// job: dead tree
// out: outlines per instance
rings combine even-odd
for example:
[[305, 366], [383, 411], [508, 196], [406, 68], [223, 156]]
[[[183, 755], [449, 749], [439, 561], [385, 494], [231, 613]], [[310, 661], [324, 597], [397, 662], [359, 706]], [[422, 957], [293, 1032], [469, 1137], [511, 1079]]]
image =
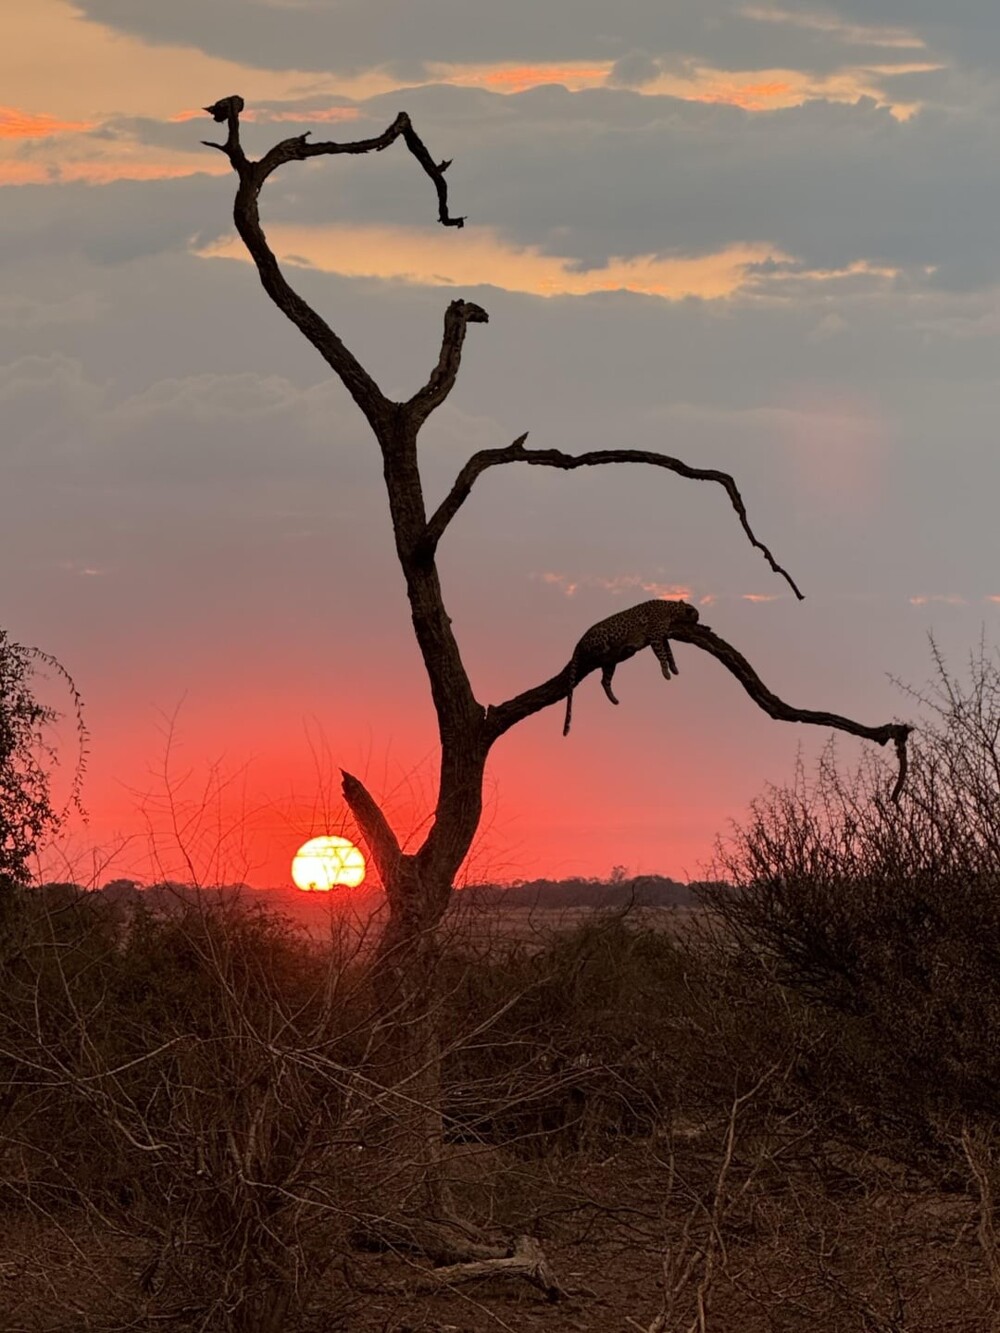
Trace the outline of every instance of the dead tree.
[[[740, 493], [732, 476], [650, 451], [611, 449], [572, 455], [553, 449], [527, 449], [524, 435], [505, 448], [480, 450], [465, 463], [446, 497], [432, 514], [427, 513], [417, 455], [417, 434], [432, 413], [446, 401], [456, 381], [468, 325], [487, 322], [488, 315], [478, 304], [456, 299], [447, 308], [438, 358], [425, 383], [406, 401], [390, 400], [333, 329], [288, 283], [262, 229], [257, 205], [261, 188], [277, 167], [317, 156], [379, 152], [401, 139], [435, 186], [440, 224], [461, 228], [465, 219], [451, 214], [445, 174], [449, 161], [435, 161], [403, 112], [378, 136], [352, 142], [308, 142], [306, 135], [284, 139], [255, 161], [246, 156], [239, 136], [243, 99], [234, 94], [205, 109], [228, 130], [225, 142], [206, 144], [225, 154], [238, 177], [233, 219], [269, 297], [301, 331], [339, 377], [365, 417], [380, 448], [397, 553], [406, 584], [414, 631], [426, 670], [439, 727], [440, 765], [436, 806], [430, 828], [419, 850], [406, 854], [375, 797], [351, 773], [343, 772], [343, 792], [387, 894], [389, 914], [379, 948], [378, 973], [387, 1025], [394, 1033], [395, 1087], [402, 1072], [408, 1099], [407, 1131], [424, 1164], [420, 1185], [436, 1223], [421, 1232], [411, 1218], [398, 1233], [443, 1262], [489, 1258], [489, 1249], [463, 1225], [441, 1226], [450, 1213], [437, 1164], [441, 1139], [436, 991], [437, 927], [448, 906], [456, 877], [480, 824], [485, 764], [493, 743], [523, 719], [566, 698], [572, 678], [569, 665], [548, 680], [497, 705], [483, 706], [473, 690], [444, 604], [436, 562], [437, 549], [451, 521], [483, 472], [494, 466], [516, 463], [565, 469], [610, 464], [643, 464], [723, 486], [750, 542], [800, 598], [795, 582], [752, 531]], [[907, 727], [896, 723], [871, 728], [834, 714], [793, 708], [768, 690], [743, 656], [704, 626], [691, 624], [671, 636], [713, 654], [733, 673], [757, 704], [774, 718], [838, 728], [883, 745], [893, 739], [901, 759], [897, 793], [903, 781]], [[552, 1291], [548, 1276], [538, 1282]]]

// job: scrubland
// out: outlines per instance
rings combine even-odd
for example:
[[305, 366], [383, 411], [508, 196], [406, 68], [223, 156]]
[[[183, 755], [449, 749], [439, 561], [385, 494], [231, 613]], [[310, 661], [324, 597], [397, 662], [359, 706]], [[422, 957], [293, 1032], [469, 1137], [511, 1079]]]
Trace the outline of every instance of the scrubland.
[[817, 776], [767, 791], [718, 852], [717, 882], [694, 911], [576, 913], [568, 921], [458, 906], [440, 944], [446, 1176], [460, 1210], [487, 1231], [536, 1239], [564, 1294], [554, 1302], [532, 1285], [493, 1278], [450, 1286], [424, 1258], [370, 1243], [387, 1184], [372, 1123], [407, 1091], [386, 1085], [385, 1020], [364, 939], [332, 913], [325, 940], [235, 896], [178, 895], [174, 902], [117, 902], [65, 886], [6, 890], [0, 932], [0, 1327], [4, 1330], [424, 1330], [863, 1331], [867, 1333], [1000, 1328], [1000, 829], [995, 675], [981, 658], [971, 691], [947, 699], [914, 744], [907, 792], [898, 810], [888, 802], [889, 773], [873, 758], [846, 775], [828, 753]]

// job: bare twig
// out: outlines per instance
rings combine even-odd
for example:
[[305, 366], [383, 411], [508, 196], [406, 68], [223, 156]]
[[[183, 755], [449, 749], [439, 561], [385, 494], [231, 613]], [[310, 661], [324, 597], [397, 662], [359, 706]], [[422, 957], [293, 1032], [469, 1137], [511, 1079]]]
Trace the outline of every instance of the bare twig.
[[549, 1269], [540, 1245], [534, 1238], [522, 1235], [518, 1238], [513, 1253], [503, 1253], [498, 1250], [495, 1256], [469, 1262], [449, 1264], [408, 1277], [396, 1285], [384, 1284], [374, 1285], [367, 1289], [382, 1292], [394, 1290], [410, 1295], [415, 1292], [433, 1292], [487, 1279], [501, 1277], [523, 1279], [544, 1292], [550, 1302], [557, 1302], [570, 1293], [560, 1286]]
[[960, 1135], [961, 1146], [967, 1163], [976, 1185], [979, 1218], [977, 1232], [980, 1249], [996, 1295], [1000, 1298], [1000, 1246], [996, 1226], [996, 1203], [991, 1155], [969, 1128], [968, 1124], [963, 1122]]
[[488, 323], [488, 314], [483, 308], [473, 303], [458, 299], [450, 304], [445, 314], [443, 338], [438, 362], [426, 385], [405, 404], [415, 424], [419, 425], [445, 400], [454, 385], [460, 367], [461, 353], [468, 323]]
[[258, 189], [272, 172], [285, 163], [326, 155], [362, 155], [374, 151], [382, 151], [400, 137], [435, 185], [439, 207], [439, 221], [445, 226], [464, 227], [465, 217], [450, 215], [445, 172], [451, 164], [449, 159], [436, 164], [420, 137], [413, 128], [409, 115], [402, 111], [382, 134], [366, 139], [346, 142], [328, 141], [308, 144], [308, 133], [283, 140], [273, 147], [257, 162], [248, 159], [242, 149], [239, 133], [239, 115], [245, 104], [240, 95], [231, 95], [204, 109], [218, 122], [228, 124], [228, 134], [225, 145], [203, 140], [203, 145], [219, 150], [229, 157], [236, 170], [252, 172]]

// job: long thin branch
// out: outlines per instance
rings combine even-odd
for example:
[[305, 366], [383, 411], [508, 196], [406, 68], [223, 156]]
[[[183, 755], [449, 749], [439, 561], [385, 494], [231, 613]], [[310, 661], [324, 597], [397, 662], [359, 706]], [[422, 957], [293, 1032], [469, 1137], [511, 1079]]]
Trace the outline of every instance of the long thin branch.
[[572, 470], [580, 467], [620, 463], [640, 463], [663, 468], [690, 479], [716, 482], [725, 489], [751, 544], [761, 551], [773, 571], [782, 576], [800, 601], [803, 595], [788, 572], [776, 562], [769, 548], [756, 537], [750, 526], [744, 502], [733, 477], [719, 470], [694, 467], [678, 459], [651, 451], [628, 449], [595, 450], [572, 456], [555, 449], [525, 449], [526, 433], [507, 447], [482, 450], [474, 454], [462, 468], [451, 489], [428, 522], [425, 544], [430, 554], [434, 551], [445, 529], [469, 494], [477, 478], [490, 467], [515, 462]]
[[[843, 731], [883, 746], [894, 741], [899, 766], [897, 779], [891, 794], [892, 801], [897, 802], [904, 786], [907, 769], [907, 739], [913, 727], [902, 723], [890, 723], [872, 727], [831, 712], [798, 708], [788, 704], [766, 687], [749, 662], [731, 645], [703, 625], [679, 625], [670, 634], [670, 639], [690, 643], [713, 655], [734, 675], [757, 705], [775, 720], [805, 723]], [[572, 675], [569, 663], [559, 674], [497, 706], [492, 705], [487, 709], [486, 726], [490, 743], [527, 717], [564, 699], [568, 693]], [[578, 675], [577, 682], [590, 672], [585, 670]]]
[[239, 116], [245, 105], [241, 96], [231, 95], [204, 109], [218, 122], [229, 126], [225, 143], [202, 142], [227, 156], [240, 181], [234, 205], [234, 223], [256, 266], [262, 285], [275, 304], [302, 332], [341, 379], [374, 428], [386, 424], [394, 407], [368, 372], [327, 323], [288, 283], [267, 240], [259, 219], [258, 198], [262, 186], [271, 173], [285, 163], [323, 155], [360, 154], [383, 150], [401, 137], [434, 184], [438, 199], [438, 218], [443, 225], [461, 227], [465, 218], [450, 215], [445, 174], [449, 162], [435, 163], [404, 112], [380, 135], [359, 141], [307, 143], [307, 134], [281, 141], [256, 162], [247, 157], [241, 145]]

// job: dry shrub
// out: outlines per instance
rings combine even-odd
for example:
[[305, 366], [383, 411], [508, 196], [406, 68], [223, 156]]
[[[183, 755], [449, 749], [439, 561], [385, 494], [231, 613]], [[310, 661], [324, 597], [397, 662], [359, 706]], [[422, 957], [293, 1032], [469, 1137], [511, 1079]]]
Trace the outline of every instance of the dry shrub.
[[780, 993], [795, 1015], [790, 1031], [799, 1033], [799, 1085], [816, 1101], [837, 1133], [926, 1170], [941, 1183], [967, 1183], [971, 1177], [961, 1135], [992, 1135], [1000, 1091], [1000, 668], [983, 647], [971, 658], [968, 684], [958, 682], [935, 648], [936, 679], [930, 690], [914, 695], [929, 711], [929, 722], [912, 737], [909, 781], [899, 807], [889, 804], [886, 765], [870, 756], [851, 774], [841, 772], [831, 747], [811, 784], [800, 769], [792, 786], [769, 789], [720, 852], [721, 868], [734, 887], [706, 894], [750, 987], [747, 998]]
[[451, 1005], [466, 1034], [454, 1042], [445, 1066], [446, 1110], [451, 1137], [511, 1147], [520, 1155], [536, 1156], [565, 1151], [604, 1150], [617, 1138], [651, 1134], [669, 1113], [674, 1093], [671, 1052], [673, 1034], [683, 1019], [684, 961], [676, 941], [668, 934], [643, 928], [643, 918], [617, 912], [596, 915], [571, 929], [548, 931], [533, 943], [494, 941], [488, 950], [471, 956], [456, 943], [443, 966]]
[[286, 922], [233, 901], [207, 910], [196, 901], [179, 901], [171, 912], [113, 908], [95, 896], [68, 890], [26, 896], [17, 936], [0, 965], [0, 1058], [6, 1095], [2, 1106], [3, 1200], [6, 1210], [65, 1226], [69, 1216], [120, 1237], [137, 1265], [133, 1318], [190, 1318], [192, 1326], [271, 1333], [306, 1303], [332, 1261], [344, 1253], [350, 1221], [369, 1207], [359, 1169], [359, 1144], [368, 1094], [359, 1095], [358, 1077], [370, 1024], [351, 960], [342, 948], [311, 949]]

